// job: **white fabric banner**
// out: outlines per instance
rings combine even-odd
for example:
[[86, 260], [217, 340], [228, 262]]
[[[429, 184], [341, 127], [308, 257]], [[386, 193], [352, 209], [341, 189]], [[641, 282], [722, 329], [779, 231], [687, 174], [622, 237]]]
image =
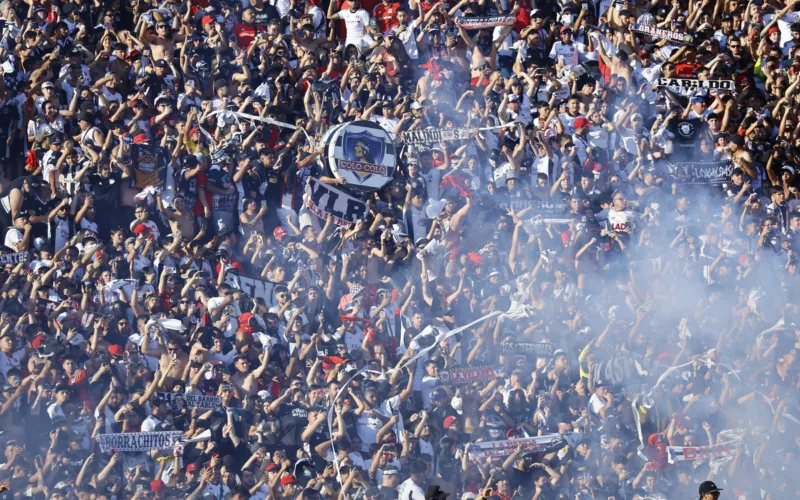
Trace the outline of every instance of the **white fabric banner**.
[[548, 435], [525, 438], [518, 438], [499, 441], [494, 441], [474, 443], [470, 443], [469, 456], [475, 458], [498, 457], [503, 457], [511, 455], [520, 446], [523, 453], [540, 452], [550, 449], [555, 445], [557, 445], [564, 440], [560, 434], [548, 434]]
[[114, 451], [142, 451], [170, 449], [173, 445], [181, 440], [183, 435], [182, 431], [165, 431], [163, 432], [129, 433], [101, 434], [99, 442], [101, 449], [104, 453]]

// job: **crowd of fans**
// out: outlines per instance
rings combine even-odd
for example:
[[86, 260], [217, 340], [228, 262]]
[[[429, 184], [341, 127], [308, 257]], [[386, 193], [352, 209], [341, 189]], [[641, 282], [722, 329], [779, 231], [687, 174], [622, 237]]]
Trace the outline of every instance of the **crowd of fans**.
[[[791, 472], [800, 451], [797, 350], [800, 345], [800, 192], [800, 2], [781, 0], [526, 1], [262, 0], [6, 0], [0, 3], [0, 156], [2, 160], [0, 286], [0, 484], [3, 498], [72, 499], [444, 499], [692, 499], [782, 499], [800, 495], [800, 478]], [[341, 123], [366, 121], [384, 130], [396, 152], [384, 187], [358, 191], [332, 167], [325, 134]], [[312, 180], [367, 203], [364, 217], [352, 224], [308, 207]], [[409, 132], [425, 130], [442, 141], [411, 141]], [[357, 161], [378, 162], [362, 141]]]

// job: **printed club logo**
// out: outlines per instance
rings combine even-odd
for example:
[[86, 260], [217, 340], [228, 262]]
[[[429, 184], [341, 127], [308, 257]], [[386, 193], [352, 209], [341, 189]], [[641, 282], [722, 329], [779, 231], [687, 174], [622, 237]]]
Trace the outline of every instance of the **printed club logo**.
[[387, 183], [391, 180], [396, 164], [395, 147], [387, 133], [376, 124], [368, 121], [357, 121], [334, 128], [327, 138], [327, 146], [329, 165], [334, 175], [347, 181], [347, 185], [342, 187], [364, 191], [370, 191], [382, 188]]
[[678, 127], [678, 132], [682, 137], [687, 138], [692, 137], [694, 133], [695, 128], [691, 123], [687, 122], [682, 122]]

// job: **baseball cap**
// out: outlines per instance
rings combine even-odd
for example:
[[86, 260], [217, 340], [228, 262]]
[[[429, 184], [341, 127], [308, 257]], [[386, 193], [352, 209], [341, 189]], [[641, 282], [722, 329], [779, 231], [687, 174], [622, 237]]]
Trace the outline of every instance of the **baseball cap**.
[[52, 82], [48, 81], [46, 82], [44, 82], [41, 87], [42, 89], [47, 88], [54, 88], [54, 84]]
[[593, 125], [590, 121], [583, 117], [580, 117], [575, 120], [573, 124], [575, 128], [589, 127]]
[[440, 401], [448, 397], [447, 393], [444, 389], [440, 388], [436, 388], [431, 394], [431, 399], [435, 401]]
[[140, 133], [135, 136], [132, 143], [136, 144], [145, 143], [150, 141], [144, 133]]
[[279, 226], [274, 229], [273, 234], [274, 235], [276, 239], [281, 240], [288, 235], [288, 232], [283, 226]]
[[378, 29], [381, 27], [380, 26], [377, 19], [375, 18], [371, 18], [369, 21], [369, 27], [374, 29]]
[[199, 466], [193, 462], [186, 467], [186, 471], [189, 472], [198, 472], [199, 470]]
[[716, 484], [712, 481], [705, 481], [699, 485], [699, 493], [701, 496], [707, 493], [711, 493], [723, 491], [722, 489], [718, 488]]
[[456, 418], [453, 415], [446, 417], [443, 422], [443, 426], [445, 429], [449, 428], [452, 424], [456, 422]]
[[296, 480], [294, 476], [290, 475], [285, 475], [287, 476], [282, 477], [280, 481], [280, 482], [281, 487], [284, 487], [288, 485], [296, 482]]
[[773, 26], [768, 30], [767, 34], [770, 35], [774, 33], [776, 33], [780, 31], [778, 27], [777, 26]]
[[562, 26], [560, 29], [559, 33], [572, 32], [572, 30], [570, 26]]

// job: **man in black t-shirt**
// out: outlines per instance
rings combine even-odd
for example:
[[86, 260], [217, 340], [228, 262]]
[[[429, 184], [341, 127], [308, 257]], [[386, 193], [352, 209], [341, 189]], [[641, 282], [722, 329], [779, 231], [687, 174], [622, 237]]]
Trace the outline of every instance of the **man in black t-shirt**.
[[3, 99], [0, 103], [0, 145], [4, 146], [0, 148], [0, 158], [6, 159], [10, 157], [10, 148], [7, 141], [10, 137], [13, 137], [14, 133], [17, 129], [16, 125], [21, 118], [19, 114], [19, 110], [16, 104]]
[[295, 402], [281, 404], [278, 410], [278, 414], [281, 424], [281, 433], [280, 442], [288, 446], [298, 446], [302, 443], [301, 435], [308, 423], [308, 409], [301, 403]]
[[121, 187], [124, 179], [127, 179], [130, 175], [130, 170], [125, 166], [120, 163], [113, 162], [115, 166], [119, 167], [121, 171], [114, 171], [111, 165], [102, 162], [98, 167], [98, 171], [89, 174], [88, 181], [91, 184], [97, 223], [101, 234], [105, 234], [110, 227], [111, 220], [115, 211], [118, 211], [121, 204]]
[[251, 0], [250, 4], [254, 14], [254, 24], [262, 27], [266, 29], [270, 21], [274, 19], [280, 19], [281, 16], [277, 9], [263, 0]]

